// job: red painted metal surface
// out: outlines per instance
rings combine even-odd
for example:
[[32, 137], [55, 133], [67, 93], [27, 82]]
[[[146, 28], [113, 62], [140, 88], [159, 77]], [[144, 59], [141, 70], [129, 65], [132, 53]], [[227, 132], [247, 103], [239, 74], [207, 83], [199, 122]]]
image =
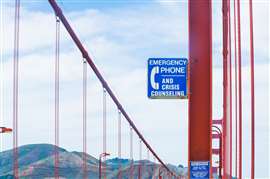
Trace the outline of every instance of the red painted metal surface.
[[253, 30], [253, 13], [252, 0], [249, 0], [250, 27], [250, 59], [251, 77], [251, 179], [254, 179], [255, 175], [255, 101], [254, 82], [254, 49]]
[[213, 135], [212, 133], [212, 139], [216, 139], [220, 137], [220, 134], [218, 134], [214, 133]]
[[227, 80], [227, 65], [228, 45], [228, 11], [227, 0], [222, 0], [222, 8], [223, 28], [223, 125], [222, 123], [223, 129], [223, 142], [224, 140], [223, 147], [223, 151], [222, 155], [224, 156], [222, 161], [223, 171], [223, 178], [226, 178], [227, 176], [227, 164], [226, 159], [227, 159], [226, 155], [227, 151], [227, 143], [226, 139], [227, 133], [227, 122], [228, 124], [227, 115], [227, 87], [228, 89]]
[[235, 78], [235, 176], [237, 179], [238, 175], [238, 86], [237, 73], [238, 75], [237, 68], [237, 38], [236, 27], [237, 25], [236, 20], [237, 22], [236, 15], [236, 11], [237, 13], [236, 6], [236, 0], [233, 1], [234, 7], [234, 41], [234, 60]]
[[219, 148], [216, 148], [212, 149], [212, 154], [219, 155], [220, 149]]
[[228, 69], [229, 87], [228, 87], [229, 89], [229, 139], [230, 143], [229, 150], [229, 155], [230, 160], [229, 171], [230, 176], [232, 176], [232, 56], [231, 39], [231, 8], [230, 1], [228, 1], [228, 20], [229, 26], [228, 24], [229, 31], [229, 35], [228, 39], [229, 43], [229, 60], [228, 65], [229, 69]]
[[241, 26], [240, 9], [240, 0], [237, 0], [237, 15], [238, 23], [237, 27], [238, 39], [238, 78], [239, 84], [238, 93], [239, 111], [239, 158], [239, 178], [242, 179], [242, 75], [241, 58]]
[[[212, 149], [212, 155], [219, 155], [219, 174], [218, 174], [221, 179], [222, 174], [221, 173], [223, 166], [223, 156], [222, 158], [223, 150], [222, 151], [223, 144], [222, 139], [223, 137], [222, 132], [220, 128], [214, 125], [212, 127], [212, 132], [213, 132], [212, 136], [215, 135], [216, 140], [218, 137], [219, 141], [219, 147], [217, 150], [216, 148]], [[211, 171], [216, 173], [218, 172], [216, 171]]]
[[211, 166], [211, 158], [212, 138], [211, 134], [212, 118], [212, 81], [211, 83], [212, 74], [212, 15], [211, 17], [212, 12], [211, 1], [193, 1], [189, 0], [188, 4], [189, 12], [189, 62], [190, 66], [189, 95], [189, 152], [188, 157], [190, 166], [190, 161], [210, 161]]
[[230, 27], [231, 29], [230, 18], [230, 1], [226, 0], [223, 0], [222, 8], [223, 10], [223, 86], [224, 84], [223, 91], [223, 145], [223, 178], [231, 178], [232, 176], [232, 93], [232, 85], [231, 83], [232, 79], [231, 72], [232, 74], [231, 65], [231, 32]]
[[212, 121], [212, 125], [222, 125], [223, 121], [222, 123], [223, 119], [215, 119], [213, 120]]

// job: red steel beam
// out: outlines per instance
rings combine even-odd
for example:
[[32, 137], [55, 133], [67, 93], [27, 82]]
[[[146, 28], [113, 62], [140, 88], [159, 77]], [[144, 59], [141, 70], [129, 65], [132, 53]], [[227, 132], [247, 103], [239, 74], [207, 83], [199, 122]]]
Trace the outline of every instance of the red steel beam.
[[216, 134], [212, 134], [212, 139], [216, 139], [220, 137], [222, 135], [218, 134], [214, 133]]
[[103, 86], [103, 87], [107, 92], [119, 110], [123, 115], [129, 124], [134, 130], [138, 136], [149, 150], [163, 166], [169, 173], [173, 173], [170, 170], [156, 153], [140, 132], [127, 113], [124, 109], [119, 101], [116, 97], [104, 78], [103, 77], [86, 50], [70, 25], [66, 18], [62, 12], [61, 8], [58, 5], [55, 0], [48, 0], [48, 1], [52, 7], [55, 13], [59, 18], [63, 24], [69, 34], [80, 51], [83, 57], [88, 63], [92, 69]]
[[189, 16], [189, 62], [190, 66], [189, 95], [189, 134], [189, 151], [188, 156], [190, 169], [190, 161], [210, 161], [210, 171], [209, 176], [211, 176], [211, 163], [212, 150], [211, 152], [212, 144], [212, 132], [211, 128], [212, 124], [212, 14], [212, 5], [211, 1], [198, 1], [188, 0]]
[[219, 148], [216, 148], [212, 149], [212, 154], [214, 154], [219, 155], [220, 153], [220, 149]]
[[212, 119], [212, 124], [215, 125], [222, 125], [223, 121], [222, 123], [223, 119], [214, 119], [213, 121]]

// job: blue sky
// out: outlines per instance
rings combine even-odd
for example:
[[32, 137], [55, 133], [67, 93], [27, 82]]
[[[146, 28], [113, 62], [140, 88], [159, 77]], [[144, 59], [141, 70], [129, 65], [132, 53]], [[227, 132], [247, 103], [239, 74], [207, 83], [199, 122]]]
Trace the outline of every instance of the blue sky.
[[[183, 1], [136, 1], [132, 0], [126, 1], [77, 1], [62, 0], [58, 1], [68, 19], [102, 73], [138, 127], [164, 161], [176, 164], [187, 164], [187, 100], [149, 100], [147, 96], [146, 63], [149, 57], [188, 57], [187, 20], [187, 4]], [[53, 118], [53, 75], [55, 18], [47, 2], [43, 1], [30, 1], [22, 0], [21, 27], [20, 76], [20, 108], [19, 115], [20, 133], [19, 144], [38, 143], [53, 143], [54, 139]], [[68, 149], [80, 151], [82, 147], [80, 142], [76, 142], [81, 136], [81, 107], [81, 97], [82, 87], [81, 74], [82, 66], [80, 54], [67, 34], [63, 27], [61, 27], [60, 100], [60, 145]], [[266, 1], [262, 1], [254, 4], [255, 43], [256, 77], [256, 107], [257, 165], [256, 171], [263, 177], [269, 176], [267, 170], [269, 163], [261, 153], [266, 153], [269, 159], [269, 151], [264, 142], [268, 140], [269, 128], [266, 124], [269, 120], [269, 99], [269, 80], [269, 26], [260, 20], [262, 16], [269, 21], [269, 9], [265, 8]], [[3, 100], [4, 108], [4, 120], [0, 123], [12, 127], [12, 92], [12, 60], [13, 18], [13, 4], [4, 0], [3, 21], [3, 36], [4, 96]], [[102, 88], [89, 68], [88, 97], [89, 101], [88, 110], [88, 153], [97, 157], [101, 150], [102, 102]], [[222, 93], [222, 40], [221, 1], [213, 1], [213, 99], [214, 104], [213, 117], [218, 119], [222, 114], [222, 101], [220, 97]], [[244, 119], [244, 150], [245, 156], [249, 156], [249, 115], [248, 111], [249, 93], [249, 78], [248, 34], [247, 3], [243, 3], [242, 15], [243, 43], [243, 79]], [[116, 141], [117, 111], [112, 102], [108, 99], [108, 125], [113, 126], [108, 132], [111, 136], [108, 143], [108, 148], [112, 154], [117, 155]], [[129, 147], [128, 125], [124, 123], [125, 129], [123, 133], [124, 156], [128, 157]], [[12, 136], [4, 136], [4, 150], [12, 147]], [[249, 157], [244, 157], [244, 174], [248, 177]], [[134, 139], [134, 148], [138, 149], [138, 138]], [[138, 151], [133, 154], [138, 158]], [[36, 126], [30, 130], [29, 130], [29, 126]]]

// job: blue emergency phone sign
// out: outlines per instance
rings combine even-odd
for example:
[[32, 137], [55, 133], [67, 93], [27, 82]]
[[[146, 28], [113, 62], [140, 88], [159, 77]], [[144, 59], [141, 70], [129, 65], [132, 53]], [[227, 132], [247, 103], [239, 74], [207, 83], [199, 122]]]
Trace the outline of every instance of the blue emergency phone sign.
[[185, 58], [149, 58], [148, 61], [148, 97], [152, 99], [187, 99], [188, 95], [187, 94], [187, 82], [188, 60]]

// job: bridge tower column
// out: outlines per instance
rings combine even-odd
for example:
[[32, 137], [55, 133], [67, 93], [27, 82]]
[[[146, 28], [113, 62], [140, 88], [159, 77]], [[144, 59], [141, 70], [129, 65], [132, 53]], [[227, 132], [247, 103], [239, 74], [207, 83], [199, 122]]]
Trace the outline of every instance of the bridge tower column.
[[197, 1], [189, 0], [188, 4], [189, 12], [189, 73], [189, 103], [188, 101], [189, 109], [188, 113], [189, 115], [189, 135], [188, 143], [189, 151], [188, 155], [189, 163], [189, 177], [191, 177], [191, 162], [209, 162], [209, 178], [211, 175], [211, 151], [212, 145], [211, 141], [212, 111], [212, 14], [212, 8], [211, 1]]

